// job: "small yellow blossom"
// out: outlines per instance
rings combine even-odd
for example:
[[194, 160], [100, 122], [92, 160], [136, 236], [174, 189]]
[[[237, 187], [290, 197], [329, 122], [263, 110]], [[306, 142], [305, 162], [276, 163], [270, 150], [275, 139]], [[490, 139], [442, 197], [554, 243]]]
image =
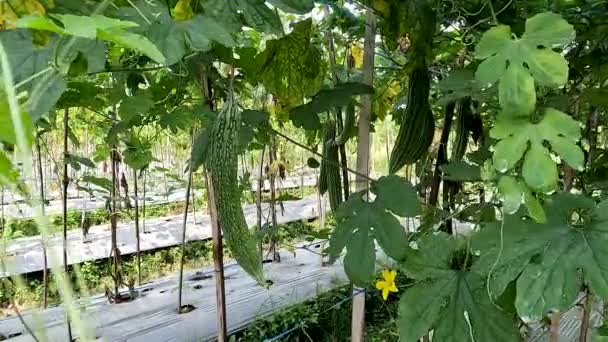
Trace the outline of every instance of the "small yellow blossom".
[[382, 291], [382, 296], [383, 300], [387, 300], [389, 292], [399, 292], [395, 284], [396, 270], [383, 270], [382, 273], [382, 279], [376, 282], [376, 288]]

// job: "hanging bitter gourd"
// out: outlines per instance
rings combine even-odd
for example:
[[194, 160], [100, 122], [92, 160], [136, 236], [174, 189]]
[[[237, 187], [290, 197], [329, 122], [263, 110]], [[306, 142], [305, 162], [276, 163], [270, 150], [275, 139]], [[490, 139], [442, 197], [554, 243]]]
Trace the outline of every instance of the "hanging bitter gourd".
[[434, 136], [435, 126], [433, 114], [429, 102], [430, 80], [427, 68], [425, 63], [420, 62], [412, 71], [409, 79], [408, 100], [401, 126], [392, 150], [389, 163], [389, 172], [394, 173], [400, 170], [404, 165], [414, 163], [420, 159], [426, 154]]
[[240, 201], [240, 191], [238, 183], [238, 157], [237, 153], [238, 143], [238, 132], [241, 124], [240, 119], [240, 113], [233, 101], [232, 95], [230, 95], [216, 119], [214, 124], [210, 149], [206, 165], [211, 177], [214, 192], [219, 224], [223, 231], [223, 237], [239, 265], [262, 286], [265, 282], [261, 259], [258, 249], [258, 241], [248, 228]]
[[321, 172], [324, 173], [326, 190], [329, 194], [330, 206], [333, 212], [336, 210], [342, 201], [342, 190], [339, 165], [339, 156], [338, 145], [335, 144], [336, 130], [334, 122], [330, 121], [325, 124], [323, 142], [323, 160], [321, 164]]
[[469, 129], [467, 126], [467, 120], [470, 120], [472, 116], [471, 107], [471, 102], [470, 97], [466, 97], [459, 100], [457, 107], [457, 118], [455, 133], [456, 131], [456, 138], [454, 142], [454, 147], [452, 153], [451, 160], [461, 160], [465, 154], [468, 143], [469, 133]]
[[340, 145], [345, 144], [349, 137], [349, 134], [355, 125], [356, 120], [355, 119], [355, 108], [352, 102], [345, 107], [345, 112], [343, 128], [339, 135], [335, 139], [335, 144]]

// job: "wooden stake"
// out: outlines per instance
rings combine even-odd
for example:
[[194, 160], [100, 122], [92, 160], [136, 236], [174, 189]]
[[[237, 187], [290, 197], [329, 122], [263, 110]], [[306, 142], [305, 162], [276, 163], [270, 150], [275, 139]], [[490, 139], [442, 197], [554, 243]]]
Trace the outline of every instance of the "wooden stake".
[[[357, 154], [357, 174], [355, 188], [356, 192], [368, 190], [369, 185], [367, 178], [360, 175], [368, 176], [370, 169], [369, 165], [370, 143], [370, 121], [372, 109], [372, 103], [373, 99], [371, 95], [361, 96], [361, 108], [359, 118], [359, 124]], [[363, 83], [373, 86], [376, 25], [376, 19], [372, 9], [368, 8], [366, 16], [366, 27], [364, 43], [363, 68]], [[353, 296], [351, 331], [351, 342], [364, 342], [365, 313], [365, 292], [354, 287], [353, 291], [356, 295]]]
[[[40, 144], [40, 134], [36, 138], [37, 163], [37, 167], [39, 182], [39, 193], [41, 204], [42, 216], [45, 216], [45, 211], [46, 203], [45, 199], [44, 182], [44, 178], [42, 164], [42, 158]], [[45, 241], [41, 241], [42, 248], [44, 261], [43, 278], [43, 301], [42, 306], [45, 310], [48, 306], [48, 266], [47, 253], [46, 248]]]
[[137, 174], [137, 170], [133, 169], [134, 194], [135, 223], [136, 250], [137, 268], [137, 282], [138, 286], [141, 285], [141, 268], [140, 245], [140, 233], [139, 214], [138, 183]]
[[590, 316], [593, 303], [593, 296], [587, 287], [585, 291], [586, 298], [585, 299], [583, 311], [583, 315], [581, 319], [581, 325], [579, 338], [579, 342], [587, 342], [587, 338], [590, 320]]
[[214, 263], [214, 274], [216, 282], [216, 305], [218, 332], [218, 342], [223, 342], [227, 341], [226, 308], [224, 275], [223, 256], [223, 248], [221, 230], [218, 220], [215, 198], [212, 179], [213, 176], [211, 172], [207, 171], [208, 207], [209, 205], [210, 218], [212, 226], [213, 255]]
[[[177, 312], [180, 313], [182, 312], [182, 302], [183, 280], [183, 275], [185, 256], [186, 231], [187, 227], [187, 222], [190, 199], [190, 195], [192, 184], [193, 172], [193, 168], [191, 164], [188, 173], [188, 179], [186, 191], [185, 207], [184, 210], [182, 231], [181, 244], [180, 266], [178, 286], [178, 303]], [[194, 133], [192, 130], [191, 135], [192, 148], [194, 148]]]
[[[66, 108], [64, 112], [63, 125], [64, 132], [63, 147], [63, 176], [62, 180], [63, 190], [62, 194], [63, 194], [62, 202], [63, 206], [63, 256], [64, 270], [66, 279], [69, 279], [68, 271], [67, 250], [67, 203], [69, 179], [68, 178], [68, 165], [67, 161], [68, 153], [68, 140], [69, 118], [69, 112]], [[66, 311], [66, 322], [69, 341], [73, 341], [69, 312]]]
[[[258, 233], [262, 228], [262, 195], [264, 184], [263, 169], [264, 171], [264, 158], [266, 147], [264, 144], [260, 153], [260, 161], [258, 173], [258, 183], [256, 201], [256, 205], [257, 225]], [[260, 260], [263, 260], [262, 240], [260, 239], [258, 246], [259, 253], [260, 257]]]

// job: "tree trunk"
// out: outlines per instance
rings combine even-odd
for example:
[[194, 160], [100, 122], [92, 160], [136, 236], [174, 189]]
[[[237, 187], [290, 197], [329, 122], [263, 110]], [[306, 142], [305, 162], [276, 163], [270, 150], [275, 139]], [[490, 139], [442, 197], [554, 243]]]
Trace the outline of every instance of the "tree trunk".
[[[67, 252], [67, 195], [69, 182], [68, 175], [68, 165], [67, 161], [68, 155], [68, 140], [69, 118], [69, 112], [66, 108], [64, 112], [63, 125], [64, 132], [63, 143], [63, 172], [62, 183], [63, 187], [62, 198], [63, 209], [62, 207], [63, 221], [63, 257], [64, 269], [66, 280], [69, 280]], [[69, 312], [66, 311], [66, 322], [69, 341], [73, 341]]]
[[[186, 195], [182, 229], [180, 261], [180, 265], [178, 289], [178, 303], [177, 312], [180, 313], [182, 312], [182, 302], [183, 280], [183, 275], [185, 256], [186, 232], [187, 226], [187, 222], [190, 199], [190, 195], [192, 184], [193, 172], [193, 168], [191, 164], [188, 173], [188, 179], [186, 191]], [[192, 150], [194, 147], [194, 131], [192, 131], [191, 135]]]
[[[42, 163], [42, 158], [40, 145], [40, 141], [41, 137], [37, 135], [36, 140], [37, 162], [38, 179], [39, 183], [39, 198], [41, 202], [41, 206], [42, 216], [45, 216], [45, 211], [46, 203], [44, 187], [44, 179]], [[43, 278], [43, 301], [42, 306], [45, 310], [48, 306], [48, 265], [46, 246], [46, 241], [41, 241], [42, 248], [44, 261]]]
[[[359, 116], [358, 129], [357, 162], [357, 173], [367, 176], [369, 174], [370, 144], [370, 121], [372, 109], [372, 103], [373, 99], [372, 95], [361, 95], [361, 108]], [[363, 65], [363, 83], [373, 87], [375, 45], [376, 29], [376, 19], [372, 9], [368, 7], [366, 17], [366, 23], [364, 44]], [[353, 288], [353, 295], [351, 333], [351, 342], [364, 342], [365, 313], [365, 292], [359, 289]], [[357, 175], [355, 183], [355, 192], [368, 191], [369, 185], [368, 180], [364, 177]]]
[[137, 282], [138, 286], [141, 285], [141, 269], [140, 246], [140, 233], [139, 214], [138, 183], [137, 170], [133, 168], [134, 200], [135, 220], [136, 253], [137, 271]]

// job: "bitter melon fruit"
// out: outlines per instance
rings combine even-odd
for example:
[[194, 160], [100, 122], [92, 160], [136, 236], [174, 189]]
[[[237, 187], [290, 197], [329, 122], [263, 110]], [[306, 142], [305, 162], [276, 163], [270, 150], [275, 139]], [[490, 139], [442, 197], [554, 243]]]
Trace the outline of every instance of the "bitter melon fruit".
[[469, 97], [466, 97], [459, 100], [457, 107], [457, 111], [456, 134], [456, 138], [455, 140], [451, 158], [453, 160], [461, 160], [465, 154], [468, 143], [469, 133], [469, 129], [467, 126], [467, 120], [470, 120], [472, 115], [471, 108], [471, 102]]
[[331, 122], [326, 123], [324, 128], [323, 149], [323, 160], [321, 164], [321, 177], [325, 177], [324, 184], [320, 180], [320, 185], [325, 185], [325, 189], [329, 194], [330, 207], [334, 212], [343, 200], [342, 195], [342, 190], [339, 165], [339, 154], [338, 147], [335, 143], [336, 132], [335, 123], [330, 121]]
[[430, 80], [427, 68], [425, 63], [420, 63], [412, 69], [409, 79], [408, 100], [401, 126], [392, 150], [389, 163], [389, 172], [394, 173], [400, 170], [404, 165], [414, 163], [420, 159], [427, 153], [428, 149], [432, 142], [435, 128], [434, 117], [429, 102]]
[[258, 249], [258, 242], [254, 234], [249, 231], [240, 202], [240, 190], [238, 182], [238, 156], [237, 152], [238, 144], [238, 134], [241, 123], [240, 114], [230, 95], [216, 119], [212, 131], [212, 137], [210, 149], [206, 163], [215, 195], [215, 199], [219, 224], [223, 231], [223, 238], [237, 262], [243, 269], [261, 285], [265, 284], [261, 258]]
[[349, 134], [355, 125], [355, 108], [353, 103], [351, 103], [346, 106], [345, 110], [345, 114], [343, 128], [339, 135], [335, 139], [335, 144], [340, 145], [345, 144], [349, 137]]

